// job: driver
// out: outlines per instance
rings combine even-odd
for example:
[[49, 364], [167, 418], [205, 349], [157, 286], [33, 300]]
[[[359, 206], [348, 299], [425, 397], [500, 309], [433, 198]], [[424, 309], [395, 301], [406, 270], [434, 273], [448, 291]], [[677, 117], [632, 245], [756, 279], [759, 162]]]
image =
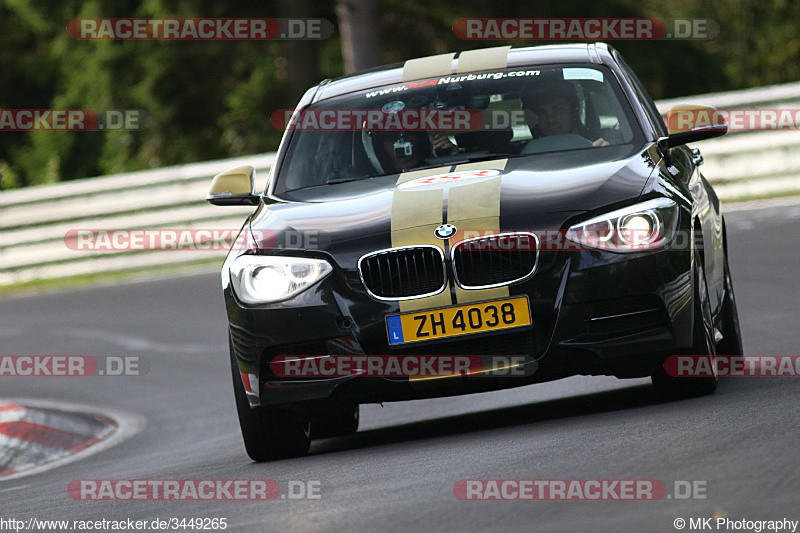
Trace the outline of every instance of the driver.
[[594, 140], [590, 139], [587, 130], [579, 118], [579, 110], [578, 97], [574, 86], [566, 81], [550, 81], [552, 82], [537, 83], [525, 91], [521, 96], [523, 108], [534, 112], [538, 120], [534, 123], [531, 116], [525, 115], [534, 138], [529, 145], [534, 144], [538, 138], [556, 135], [580, 135], [589, 140], [592, 146], [606, 146], [610, 143], [601, 137]]

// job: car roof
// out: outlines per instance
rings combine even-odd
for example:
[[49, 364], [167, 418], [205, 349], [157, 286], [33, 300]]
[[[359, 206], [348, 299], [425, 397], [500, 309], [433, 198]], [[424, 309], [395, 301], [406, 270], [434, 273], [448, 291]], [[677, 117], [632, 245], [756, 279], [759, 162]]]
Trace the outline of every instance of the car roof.
[[376, 68], [330, 80], [325, 80], [307, 94], [314, 102], [344, 94], [371, 88], [436, 77], [453, 75], [484, 70], [491, 70], [513, 67], [562, 63], [603, 63], [605, 59], [611, 57], [609, 51], [614, 49], [604, 43], [582, 43], [580, 44], [564, 44], [516, 48], [506, 46], [480, 49], [425, 57]]

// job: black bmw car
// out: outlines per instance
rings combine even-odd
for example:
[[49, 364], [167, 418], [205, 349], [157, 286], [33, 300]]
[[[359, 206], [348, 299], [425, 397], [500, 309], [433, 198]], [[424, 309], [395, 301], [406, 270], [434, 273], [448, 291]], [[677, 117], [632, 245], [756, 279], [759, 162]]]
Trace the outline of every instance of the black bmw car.
[[311, 439], [356, 432], [359, 404], [463, 394], [518, 386], [581, 374], [629, 378], [650, 376], [660, 396], [681, 397], [712, 393], [717, 377], [676, 378], [664, 372], [664, 358], [674, 354], [742, 354], [736, 305], [726, 251], [726, 233], [719, 200], [699, 169], [703, 157], [685, 144], [724, 134], [725, 124], [693, 124], [677, 132], [669, 130], [640, 81], [615, 49], [602, 43], [521, 48], [501, 47], [428, 57], [324, 82], [306, 92], [289, 121], [264, 193], [253, 192], [254, 168], [244, 166], [215, 176], [207, 200], [216, 205], [255, 206], [221, 271], [229, 324], [230, 357], [237, 408], [248, 456], [257, 460], [307, 453]]

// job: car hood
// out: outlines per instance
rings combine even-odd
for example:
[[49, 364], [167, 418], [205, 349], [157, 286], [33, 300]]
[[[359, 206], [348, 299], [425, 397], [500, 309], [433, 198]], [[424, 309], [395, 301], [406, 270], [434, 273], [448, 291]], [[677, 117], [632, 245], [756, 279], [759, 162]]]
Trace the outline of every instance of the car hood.
[[473, 162], [294, 191], [282, 197], [287, 200], [268, 205], [261, 204], [250, 223], [261, 248], [303, 249], [356, 254], [417, 242], [437, 241], [429, 229], [446, 222], [463, 229], [518, 231], [563, 229], [565, 223], [576, 216], [626, 201], [635, 202], [656, 167], [647, 150], [638, 151], [621, 158], [613, 157], [622, 147], [603, 148]]

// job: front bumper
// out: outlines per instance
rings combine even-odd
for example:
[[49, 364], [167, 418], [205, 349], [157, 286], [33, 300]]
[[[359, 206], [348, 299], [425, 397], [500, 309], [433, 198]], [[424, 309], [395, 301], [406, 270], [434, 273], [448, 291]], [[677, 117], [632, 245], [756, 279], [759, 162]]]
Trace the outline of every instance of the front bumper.
[[[634, 254], [616, 254], [604, 251], [543, 252], [539, 270], [532, 279], [510, 286], [510, 295], [528, 295], [533, 322], [531, 329], [477, 335], [395, 349], [388, 345], [384, 316], [400, 311], [397, 302], [376, 301], [366, 294], [355, 272], [336, 269], [332, 275], [292, 300], [260, 309], [242, 305], [228, 286], [225, 292], [233, 354], [239, 364], [251, 406], [310, 406], [322, 402], [367, 403], [437, 397], [508, 388], [575, 375], [613, 375], [625, 378], [652, 375], [664, 356], [691, 346], [692, 324], [692, 281], [690, 252], [670, 249]], [[524, 357], [518, 372], [502, 376], [473, 375], [423, 380], [404, 378], [349, 376], [307, 379], [281, 377], [273, 373], [269, 364], [280, 355], [462, 355]]]

